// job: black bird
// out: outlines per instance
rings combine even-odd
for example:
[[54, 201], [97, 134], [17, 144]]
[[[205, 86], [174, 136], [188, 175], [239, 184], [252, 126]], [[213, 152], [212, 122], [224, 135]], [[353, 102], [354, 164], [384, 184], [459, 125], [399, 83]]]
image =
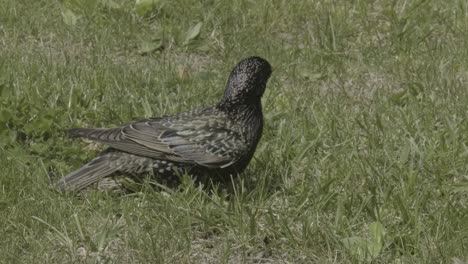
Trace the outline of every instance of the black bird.
[[121, 174], [139, 178], [143, 175], [151, 174], [159, 179], [172, 181], [184, 172], [197, 177], [207, 176], [213, 179], [229, 178], [241, 172], [246, 168], [252, 157], [262, 134], [263, 122], [261, 99], [271, 72], [271, 67], [268, 61], [259, 57], [249, 57], [239, 62], [232, 71], [227, 82], [223, 98], [216, 106], [198, 109], [173, 115], [167, 115], [134, 122], [115, 128], [77, 128], [68, 130], [71, 137], [83, 137], [110, 146], [97, 157], [82, 167], [59, 180], [57, 184], [58, 189], [62, 191], [73, 191], [80, 190], [107, 177]]

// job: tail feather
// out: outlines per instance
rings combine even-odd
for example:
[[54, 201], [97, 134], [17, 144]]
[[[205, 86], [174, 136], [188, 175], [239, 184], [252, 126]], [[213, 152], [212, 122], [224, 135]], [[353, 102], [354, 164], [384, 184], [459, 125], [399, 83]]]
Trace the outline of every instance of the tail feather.
[[118, 141], [123, 139], [121, 133], [122, 129], [118, 127], [119, 128], [78, 128], [68, 129], [67, 132], [68, 136], [73, 138], [78, 137], [87, 138], [93, 140], [104, 142], [111, 141]]
[[69, 174], [57, 182], [57, 188], [61, 191], [77, 191], [82, 189], [94, 183], [107, 176], [109, 176], [117, 171], [110, 163], [109, 156], [104, 155], [95, 159], [83, 166], [77, 170]]

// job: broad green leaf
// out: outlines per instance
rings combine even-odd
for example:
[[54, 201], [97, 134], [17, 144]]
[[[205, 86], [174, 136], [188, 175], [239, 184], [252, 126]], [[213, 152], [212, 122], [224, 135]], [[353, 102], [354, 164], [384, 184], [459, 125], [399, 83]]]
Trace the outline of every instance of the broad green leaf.
[[200, 35], [201, 29], [203, 25], [203, 22], [200, 22], [196, 24], [196, 25], [189, 29], [189, 31], [187, 32], [184, 44], [188, 44], [191, 41], [195, 39]]
[[383, 247], [384, 243], [385, 230], [382, 224], [378, 221], [370, 224], [369, 227], [369, 238], [367, 239], [360, 237], [352, 237], [341, 239], [344, 246], [353, 257], [360, 263], [365, 262], [369, 262], [376, 258], [380, 253]]
[[360, 263], [364, 262], [367, 258], [367, 244], [365, 240], [363, 238], [359, 237], [349, 237], [341, 240], [344, 246], [348, 251], [350, 255], [351, 255]]
[[396, 105], [400, 106], [404, 106], [408, 101], [408, 91], [406, 90], [401, 91], [397, 92], [389, 97], [390, 102]]
[[384, 242], [385, 230], [383, 226], [380, 222], [377, 221], [372, 223], [369, 226], [370, 239], [368, 242], [368, 251], [372, 258], [376, 258], [380, 253], [384, 244]]
[[451, 263], [456, 264], [467, 264], [468, 262], [468, 258], [467, 261], [463, 261], [463, 260], [459, 258], [453, 257], [452, 260], [453, 262]]
[[412, 96], [417, 96], [423, 92], [424, 91], [424, 87], [421, 83], [415, 82], [408, 84], [409, 88], [410, 89], [408, 89]]
[[379, 243], [383, 243], [384, 236], [385, 234], [385, 230], [382, 224], [378, 221], [374, 222], [369, 225], [369, 230], [372, 240], [373, 240]]
[[161, 0], [136, 0], [135, 4], [135, 8], [138, 15], [143, 16], [149, 15], [158, 5], [160, 1]]
[[453, 188], [453, 191], [456, 192], [468, 192], [468, 183], [465, 185], [458, 185]]
[[78, 16], [74, 14], [71, 10], [67, 9], [62, 12], [62, 15], [63, 21], [66, 25], [71, 26], [72, 26], [76, 25], [78, 18]]
[[408, 160], [411, 150], [411, 146], [409, 142], [406, 143], [408, 144], [403, 144], [405, 145], [401, 146], [399, 158], [400, 164], [403, 168]]
[[145, 55], [153, 52], [162, 50], [163, 48], [163, 43], [161, 40], [157, 40], [155, 41], [142, 41], [139, 48], [138, 53], [141, 55]]
[[28, 134], [35, 135], [39, 135], [49, 130], [53, 122], [53, 121], [45, 117], [39, 117], [34, 120], [34, 121], [30, 123], [25, 126], [25, 130]]
[[306, 68], [306, 67], [302, 67], [298, 69], [298, 75], [303, 78], [305, 79], [312, 80], [317, 80], [323, 77], [322, 74], [315, 72], [312, 70]]
[[47, 144], [39, 143], [33, 143], [30, 145], [30, 149], [36, 153], [39, 154], [45, 153], [48, 149], [48, 145]]

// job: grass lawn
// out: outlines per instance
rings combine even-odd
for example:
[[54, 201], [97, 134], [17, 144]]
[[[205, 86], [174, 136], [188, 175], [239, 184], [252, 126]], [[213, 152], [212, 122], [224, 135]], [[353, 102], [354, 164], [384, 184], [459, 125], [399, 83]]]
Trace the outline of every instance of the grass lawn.
[[[0, 0], [0, 263], [449, 263], [468, 263], [468, 6], [465, 0], [291, 1], [208, 0], [199, 2], [184, 0], [72, 0], [52, 1]], [[49, 185], [96, 155], [96, 146], [84, 141], [67, 139], [63, 130], [74, 127], [110, 127], [136, 119], [173, 113], [216, 103], [221, 96], [230, 70], [239, 60], [252, 55], [258, 55], [270, 60], [274, 70], [263, 99], [265, 130], [254, 159], [244, 173], [230, 185], [206, 190], [186, 179], [178, 190], [154, 190], [150, 188], [128, 195], [92, 191], [83, 196], [58, 193]]]

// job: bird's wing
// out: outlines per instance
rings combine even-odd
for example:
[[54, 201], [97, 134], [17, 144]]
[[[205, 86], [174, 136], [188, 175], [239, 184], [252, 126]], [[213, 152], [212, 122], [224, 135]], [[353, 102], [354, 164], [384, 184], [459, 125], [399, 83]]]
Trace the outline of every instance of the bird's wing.
[[227, 122], [223, 115], [208, 112], [189, 115], [168, 116], [139, 121], [121, 127], [109, 129], [95, 129], [81, 128], [69, 130], [73, 136], [83, 137], [103, 143], [113, 148], [126, 152], [147, 157], [170, 160], [180, 162], [196, 163], [204, 166], [213, 168], [226, 167], [234, 163], [245, 151], [246, 144], [240, 134], [225, 127]]
[[243, 155], [246, 150], [244, 141], [240, 134], [231, 130], [221, 127], [207, 126], [201, 129], [193, 130], [190, 129], [174, 131], [165, 131], [161, 136], [161, 141], [169, 147], [175, 154], [188, 160], [192, 160], [199, 164], [209, 167], [226, 167], [237, 161], [239, 157]]

